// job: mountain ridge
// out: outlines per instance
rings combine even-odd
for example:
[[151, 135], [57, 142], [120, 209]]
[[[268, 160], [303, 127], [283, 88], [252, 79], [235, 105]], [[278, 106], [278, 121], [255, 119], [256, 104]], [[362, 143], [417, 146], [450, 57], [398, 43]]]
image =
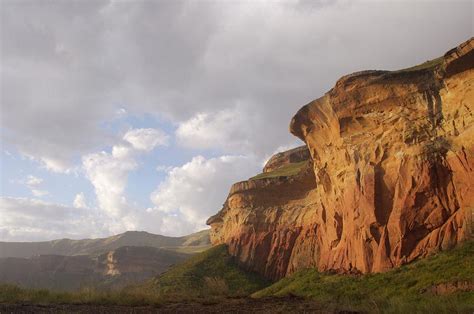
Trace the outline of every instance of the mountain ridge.
[[169, 237], [157, 235], [142, 231], [131, 231], [105, 238], [76, 240], [64, 239], [40, 242], [0, 242], [0, 282], [18, 284], [22, 286], [33, 288], [45, 288], [57, 290], [75, 290], [85, 287], [91, 287], [105, 289], [116, 289], [131, 284], [142, 282], [167, 270], [172, 266], [184, 261], [193, 255], [210, 247], [208, 229], [185, 236], [179, 237]]
[[66, 238], [48, 241], [28, 242], [0, 242], [0, 258], [9, 257], [29, 258], [31, 256], [48, 254], [69, 256], [76, 255], [83, 255], [98, 254], [124, 246], [148, 246], [158, 248], [165, 248], [176, 249], [180, 247], [198, 248], [202, 246], [204, 248], [210, 244], [208, 237], [208, 230], [203, 230], [189, 235], [178, 237], [171, 237], [149, 233], [145, 231], [127, 231], [123, 233], [104, 238], [86, 239], [75, 240]]

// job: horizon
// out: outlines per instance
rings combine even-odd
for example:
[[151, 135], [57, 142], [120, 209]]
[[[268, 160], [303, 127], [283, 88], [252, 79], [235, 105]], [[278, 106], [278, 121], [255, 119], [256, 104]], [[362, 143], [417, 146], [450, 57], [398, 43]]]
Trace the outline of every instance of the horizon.
[[186, 235], [180, 236], [168, 236], [160, 234], [151, 233], [147, 231], [141, 230], [127, 230], [121, 233], [116, 234], [105, 237], [93, 238], [80, 238], [76, 239], [66, 238], [61, 238], [48, 240], [18, 241], [0, 241], [0, 243], [31, 243], [48, 242], [66, 240], [76, 241], [91, 240], [107, 239], [116, 236], [123, 235], [127, 233], [145, 233], [150, 235], [167, 237], [168, 238], [181, 238], [185, 237], [206, 231], [210, 230], [210, 228], [206, 229], [203, 229]]
[[260, 173], [264, 164], [274, 153], [304, 145], [287, 131], [290, 120], [302, 106], [329, 91], [340, 77], [358, 71], [373, 69], [395, 70], [410, 67], [438, 57], [471, 37], [473, 33], [472, 1], [403, 2], [325, 1], [231, 2], [118, 2], [105, 0], [38, 3], [34, 1], [1, 1], [1, 149], [0, 242], [35, 242], [62, 239], [80, 240], [107, 237], [131, 231], [178, 237], [207, 229], [206, 219], [220, 210], [232, 184]]

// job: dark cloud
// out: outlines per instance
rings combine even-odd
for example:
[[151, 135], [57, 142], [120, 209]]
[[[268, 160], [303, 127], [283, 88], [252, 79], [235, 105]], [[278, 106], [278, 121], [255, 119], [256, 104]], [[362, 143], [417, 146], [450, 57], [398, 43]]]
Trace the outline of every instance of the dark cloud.
[[216, 114], [221, 110], [241, 108], [249, 120], [241, 125], [260, 135], [247, 140], [255, 141], [254, 148], [263, 145], [262, 154], [292, 139], [285, 128], [291, 116], [300, 106], [328, 90], [339, 76], [352, 71], [371, 68], [395, 69], [413, 64], [438, 55], [472, 35], [472, 1], [362, 2], [333, 1], [257, 2], [129, 1], [2, 1], [2, 97], [2, 124], [6, 130], [3, 137], [24, 152], [39, 159], [55, 159], [58, 164], [66, 164], [74, 154], [81, 154], [108, 140], [98, 124], [112, 118], [118, 104], [125, 104], [132, 113], [150, 112], [166, 116], [179, 123], [192, 118], [198, 113]]

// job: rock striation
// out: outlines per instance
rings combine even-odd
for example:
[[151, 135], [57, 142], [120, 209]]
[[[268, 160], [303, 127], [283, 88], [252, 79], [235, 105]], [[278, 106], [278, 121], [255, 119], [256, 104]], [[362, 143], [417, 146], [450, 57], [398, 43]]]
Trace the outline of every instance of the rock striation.
[[286, 175], [283, 168], [292, 166], [296, 161], [282, 157], [291, 155], [292, 151], [271, 157], [261, 178], [234, 184], [221, 211], [209, 219], [211, 242], [215, 244], [227, 243], [230, 254], [235, 256], [242, 266], [275, 280], [307, 267], [316, 267], [320, 270], [347, 273], [381, 272], [428, 255], [436, 251], [448, 249], [471, 236], [474, 200], [474, 39], [471, 38], [442, 57], [411, 68], [397, 71], [364, 71], [342, 77], [328, 93], [301, 108], [292, 119], [289, 131], [306, 143], [310, 159], [296, 172]]

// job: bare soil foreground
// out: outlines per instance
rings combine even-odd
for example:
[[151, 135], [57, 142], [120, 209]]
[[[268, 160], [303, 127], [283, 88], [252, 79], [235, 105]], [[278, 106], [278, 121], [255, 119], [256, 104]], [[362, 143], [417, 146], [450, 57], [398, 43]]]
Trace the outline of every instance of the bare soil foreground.
[[228, 299], [223, 302], [207, 304], [203, 303], [171, 303], [156, 307], [150, 306], [134, 306], [100, 305], [74, 304], [65, 304], [61, 305], [57, 304], [46, 305], [32, 304], [0, 304], [0, 314], [9, 313], [141, 313], [244, 313], [350, 313], [342, 311], [332, 311], [328, 309], [324, 309], [321, 305], [313, 301], [295, 297], [287, 297], [283, 298], [265, 298], [256, 300], [250, 298]]

